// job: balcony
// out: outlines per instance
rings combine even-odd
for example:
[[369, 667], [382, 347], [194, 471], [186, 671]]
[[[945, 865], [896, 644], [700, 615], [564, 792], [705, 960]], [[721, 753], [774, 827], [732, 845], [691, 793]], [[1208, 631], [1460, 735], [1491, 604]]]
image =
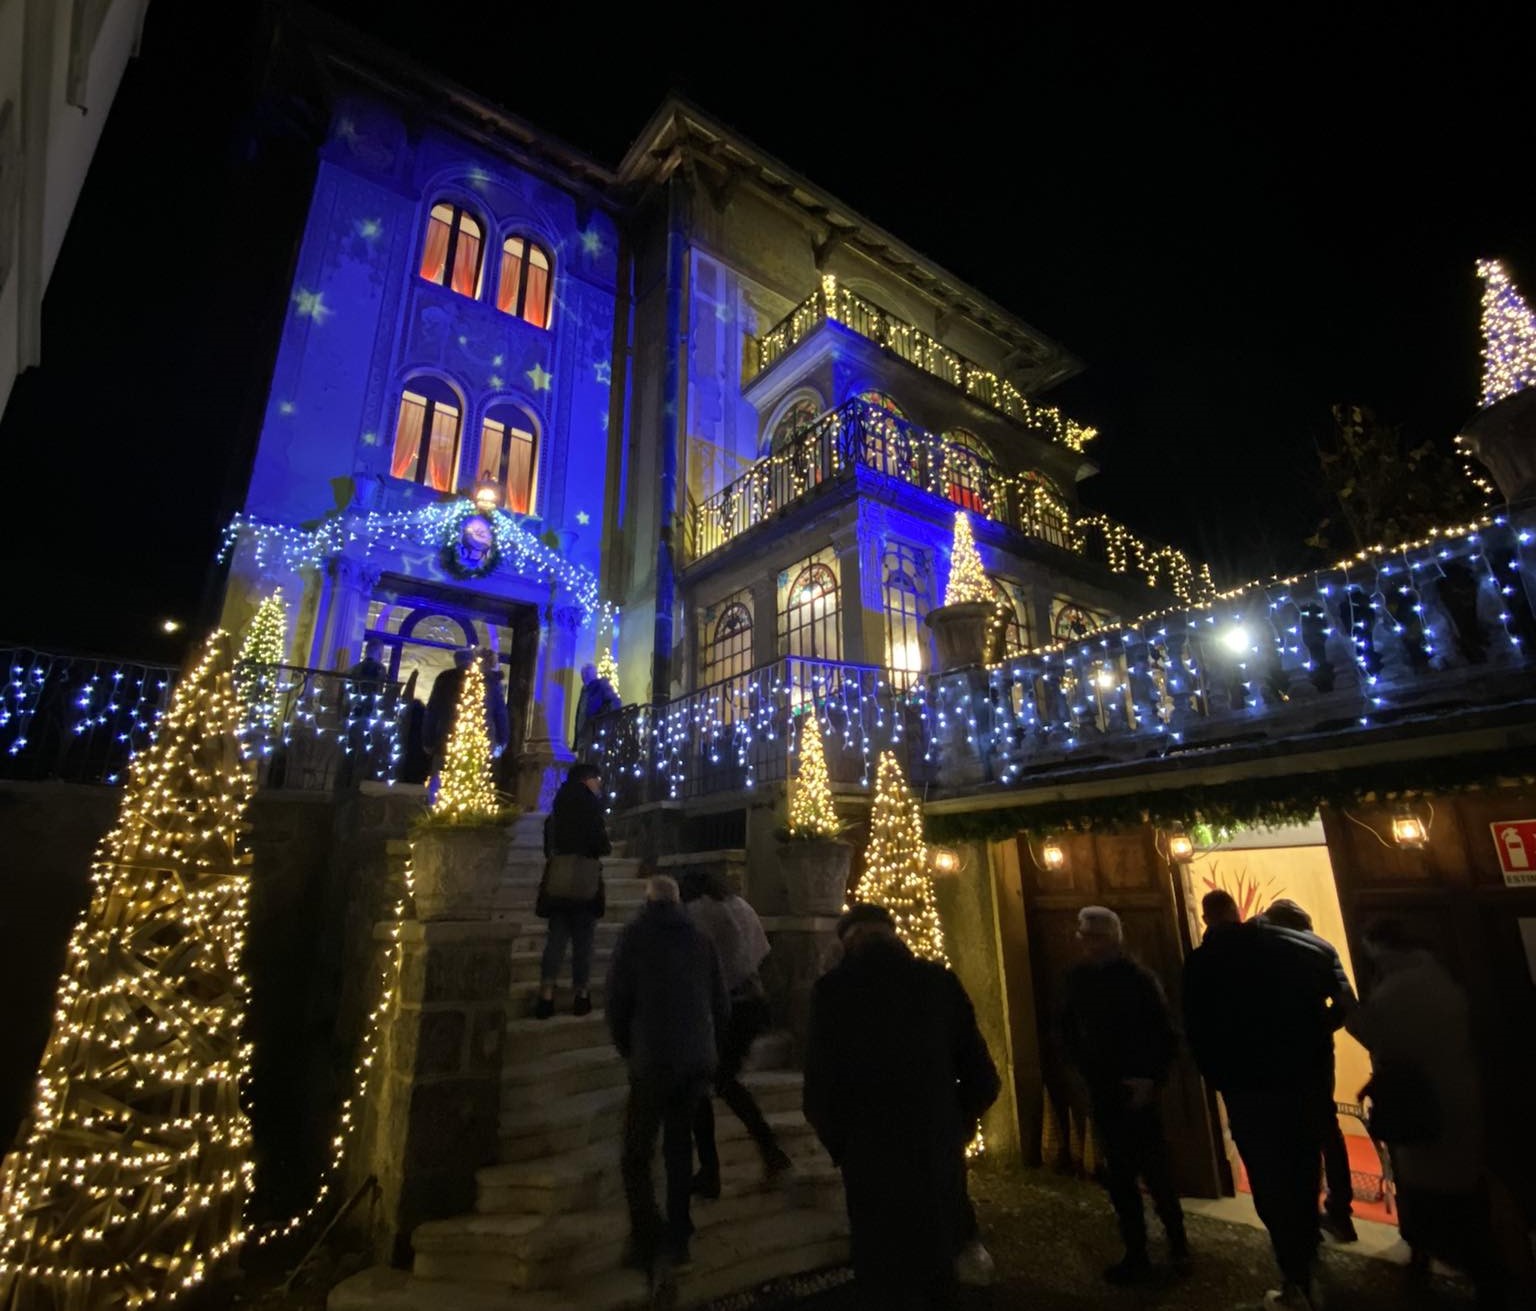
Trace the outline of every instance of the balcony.
[[1025, 475], [1012, 475], [977, 452], [919, 428], [876, 405], [855, 398], [801, 429], [784, 447], [754, 464], [730, 485], [693, 508], [690, 525], [694, 561], [703, 558], [855, 469], [862, 468], [920, 489], [985, 519], [1000, 523], [1025, 536], [1099, 562], [1115, 573], [1135, 573], [1183, 600], [1195, 601], [1213, 590], [1207, 569], [1197, 568], [1176, 548], [1145, 543], [1122, 526], [1100, 515], [1073, 520], [1066, 506], [1043, 484]]
[[[794, 718], [813, 707], [822, 717], [833, 779], [867, 785], [880, 751], [897, 750], [911, 780], [947, 806], [984, 793], [997, 798], [1079, 778], [1133, 775], [1138, 787], [1155, 790], [1154, 775], [1211, 766], [1228, 772], [1247, 761], [1263, 777], [1282, 777], [1281, 757], [1325, 752], [1370, 775], [1369, 786], [1391, 788], [1401, 761], [1418, 759], [1419, 780], [1395, 786], [1430, 787], [1453, 738], [1462, 757], [1505, 755], [1536, 722], [1536, 505], [1308, 575], [1253, 584], [1208, 603], [1167, 610], [990, 667], [930, 676], [907, 688], [901, 675], [874, 668], [786, 659], [661, 706], [629, 707], [601, 721], [583, 756], [606, 769], [614, 808], [759, 788], [789, 775]], [[1340, 781], [1293, 764], [1323, 796]]]
[[833, 275], [824, 275], [816, 291], [755, 341], [755, 347], [749, 351], [743, 385], [773, 368], [825, 323], [835, 323], [879, 345], [906, 362], [950, 384], [969, 397], [1001, 413], [1044, 438], [1080, 454], [1097, 433], [1095, 429], [1078, 424], [1053, 407], [1028, 400], [1010, 381], [948, 349], [929, 335], [839, 285]]

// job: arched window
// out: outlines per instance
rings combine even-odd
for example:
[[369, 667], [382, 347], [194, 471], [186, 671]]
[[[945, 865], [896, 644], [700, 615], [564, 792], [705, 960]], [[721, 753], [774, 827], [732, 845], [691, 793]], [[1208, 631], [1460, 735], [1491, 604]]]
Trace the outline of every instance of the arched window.
[[706, 612], [705, 645], [703, 654], [701, 685], [709, 685], [745, 674], [752, 668], [753, 650], [753, 620], [749, 601], [744, 593], [728, 599], [718, 608]]
[[860, 416], [862, 431], [862, 463], [889, 475], [916, 483], [916, 452], [910, 449], [904, 429], [906, 416], [897, 402], [887, 393], [875, 390], [864, 390], [855, 397], [873, 410]]
[[994, 578], [989, 580], [996, 598], [997, 609], [996, 613], [1001, 639], [997, 655], [1004, 659], [1012, 658], [1030, 649], [1032, 642], [1031, 626], [1029, 616], [1013, 586]]
[[420, 270], [421, 277], [430, 282], [450, 287], [455, 293], [477, 299], [481, 289], [483, 230], [479, 221], [461, 206], [447, 202], [438, 202], [430, 211]]
[[522, 236], [509, 236], [503, 243], [500, 274], [497, 291], [497, 307], [502, 311], [523, 319], [536, 327], [545, 328], [549, 327], [552, 293], [552, 264], [548, 253], [537, 244]]
[[857, 399], [875, 407], [885, 410], [897, 418], [903, 420], [907, 417], [900, 405], [886, 392], [875, 390], [865, 390], [857, 394]]
[[1066, 500], [1058, 485], [1044, 474], [1030, 470], [1020, 476], [1020, 528], [1028, 534], [1063, 548], [1070, 548], [1070, 516]]
[[827, 564], [813, 560], [789, 571], [790, 584], [781, 601], [780, 620], [780, 648], [785, 656], [835, 660], [841, 660], [840, 608], [836, 575]]
[[973, 433], [958, 428], [944, 435], [942, 484], [945, 494], [951, 501], [969, 511], [991, 517], [992, 494], [990, 473], [993, 463], [990, 451]]
[[533, 421], [523, 410], [510, 404], [491, 407], [483, 419], [480, 439], [477, 481], [495, 483], [499, 489], [502, 508], [514, 513], [531, 514], [534, 506], [537, 442]]
[[447, 384], [431, 377], [411, 380], [401, 395], [391, 462], [391, 476], [419, 483], [441, 492], [450, 492], [457, 486], [461, 412], [459, 400]]
[[885, 665], [890, 670], [893, 684], [905, 690], [923, 673], [926, 650], [923, 617], [926, 610], [921, 559], [917, 551], [908, 545], [892, 543], [887, 545], [884, 554]]
[[792, 402], [778, 418], [773, 427], [768, 449], [778, 450], [784, 447], [796, 433], [814, 423], [821, 413], [820, 403], [812, 396], [801, 396]]
[[1070, 602], [1059, 599], [1055, 602], [1053, 620], [1053, 637], [1055, 641], [1062, 642], [1076, 640], [1087, 636], [1104, 626], [1105, 621], [1102, 616]]

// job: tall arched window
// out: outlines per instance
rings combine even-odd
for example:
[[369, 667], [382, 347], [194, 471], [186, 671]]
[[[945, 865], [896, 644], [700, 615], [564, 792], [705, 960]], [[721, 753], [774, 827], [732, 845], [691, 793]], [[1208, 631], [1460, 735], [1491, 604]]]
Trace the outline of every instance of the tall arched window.
[[790, 584], [781, 601], [780, 620], [780, 648], [786, 656], [834, 660], [841, 660], [840, 610], [836, 575], [826, 563], [806, 562], [789, 571]]
[[500, 274], [497, 290], [497, 306], [502, 311], [523, 319], [536, 327], [545, 328], [549, 326], [552, 295], [552, 263], [548, 254], [542, 247], [523, 236], [509, 236], [503, 243]]
[[902, 544], [890, 543], [884, 549], [885, 664], [890, 671], [893, 684], [901, 688], [909, 687], [921, 674], [925, 663], [926, 645], [923, 623], [926, 608], [923, 584], [922, 562], [916, 549]]
[[875, 390], [865, 390], [857, 394], [857, 399], [875, 407], [885, 410], [899, 419], [905, 420], [906, 416], [900, 405], [886, 392]]
[[996, 598], [996, 621], [1001, 630], [1000, 650], [996, 654], [1005, 659], [1014, 657], [1028, 650], [1032, 644], [1032, 636], [1028, 613], [1024, 608], [1013, 586], [994, 578], [989, 580]]
[[861, 416], [863, 427], [863, 463], [884, 473], [916, 482], [915, 452], [910, 450], [902, 427], [906, 417], [898, 403], [887, 393], [875, 390], [864, 390], [855, 397], [874, 411]]
[[753, 650], [753, 619], [749, 600], [745, 594], [738, 594], [706, 612], [701, 684], [709, 685], [747, 673], [752, 668]]
[[483, 232], [480, 222], [460, 205], [439, 201], [430, 211], [419, 276], [430, 282], [450, 287], [455, 293], [478, 299], [481, 287]]
[[533, 421], [522, 409], [512, 405], [499, 405], [491, 408], [483, 418], [479, 448], [477, 481], [495, 483], [499, 489], [502, 507], [511, 513], [532, 514], [535, 500], [537, 440]]
[[969, 511], [990, 517], [992, 497], [989, 474], [992, 463], [991, 453], [975, 435], [966, 430], [958, 429], [944, 434], [942, 482], [944, 494], [954, 503]]
[[769, 449], [778, 450], [785, 446], [796, 433], [814, 423], [821, 413], [820, 404], [814, 397], [802, 396], [792, 402], [775, 421], [770, 437]]
[[432, 378], [417, 378], [410, 382], [401, 394], [391, 464], [392, 477], [417, 482], [441, 492], [453, 491], [457, 483], [462, 408], [456, 395], [447, 384]]
[[1044, 474], [1032, 470], [1020, 475], [1020, 527], [1029, 534], [1059, 547], [1070, 548], [1070, 516], [1065, 498], [1058, 485]]

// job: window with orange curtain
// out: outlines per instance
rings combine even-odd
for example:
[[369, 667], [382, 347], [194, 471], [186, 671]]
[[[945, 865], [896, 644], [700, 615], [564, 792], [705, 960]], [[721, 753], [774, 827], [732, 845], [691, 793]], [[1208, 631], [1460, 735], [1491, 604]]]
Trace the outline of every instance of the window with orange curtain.
[[987, 470], [990, 463], [990, 453], [975, 435], [961, 428], [945, 434], [942, 452], [944, 489], [948, 499], [970, 512], [990, 516]]
[[533, 512], [536, 440], [530, 421], [522, 412], [506, 406], [488, 414], [483, 422], [480, 446], [478, 480], [497, 484], [501, 491], [503, 508], [524, 515]]
[[472, 298], [478, 298], [481, 286], [483, 232], [479, 222], [463, 208], [446, 202], [438, 202], [430, 211], [420, 270], [421, 277], [430, 282], [448, 286], [457, 293]]
[[402, 393], [391, 463], [391, 476], [416, 482], [442, 492], [450, 492], [456, 487], [461, 413], [456, 397], [444, 387], [432, 385], [429, 379], [419, 389], [407, 389]]
[[549, 326], [552, 289], [552, 267], [548, 254], [538, 245], [521, 236], [509, 236], [503, 243], [500, 277], [497, 290], [497, 307], [504, 312], [521, 318], [536, 327], [545, 328]]

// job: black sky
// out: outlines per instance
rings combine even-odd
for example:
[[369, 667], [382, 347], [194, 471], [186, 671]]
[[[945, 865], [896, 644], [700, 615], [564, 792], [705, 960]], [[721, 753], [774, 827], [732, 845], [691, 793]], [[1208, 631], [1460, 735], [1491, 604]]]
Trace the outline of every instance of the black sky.
[[[1414, 25], [1254, 22], [1249, 8], [1223, 28], [1157, 17], [1128, 23], [1092, 6], [1018, 11], [1008, 19], [951, 5], [907, 19], [896, 9], [734, 8], [564, 11], [558, 23], [518, 5], [323, 2], [320, 6], [611, 163], [674, 86], [849, 204], [1068, 346], [1088, 367], [1050, 398], [1102, 432], [1084, 499], [1147, 533], [1205, 554], [1227, 578], [1307, 562], [1301, 542], [1317, 519], [1313, 447], [1336, 400], [1368, 404], [1417, 439], [1447, 441], [1477, 402], [1477, 257], [1500, 254], [1536, 296], [1536, 134], [1512, 35], [1485, 13]], [[0, 543], [11, 605], [0, 635], [148, 654], [161, 615], [195, 618], [218, 535], [247, 469], [311, 169], [301, 141], [253, 91], [260, 29], [254, 6], [154, 0], [143, 45], [113, 112], [45, 304], [44, 365], [19, 383], [0, 430], [0, 447], [20, 486], [38, 488], [39, 531]]]

